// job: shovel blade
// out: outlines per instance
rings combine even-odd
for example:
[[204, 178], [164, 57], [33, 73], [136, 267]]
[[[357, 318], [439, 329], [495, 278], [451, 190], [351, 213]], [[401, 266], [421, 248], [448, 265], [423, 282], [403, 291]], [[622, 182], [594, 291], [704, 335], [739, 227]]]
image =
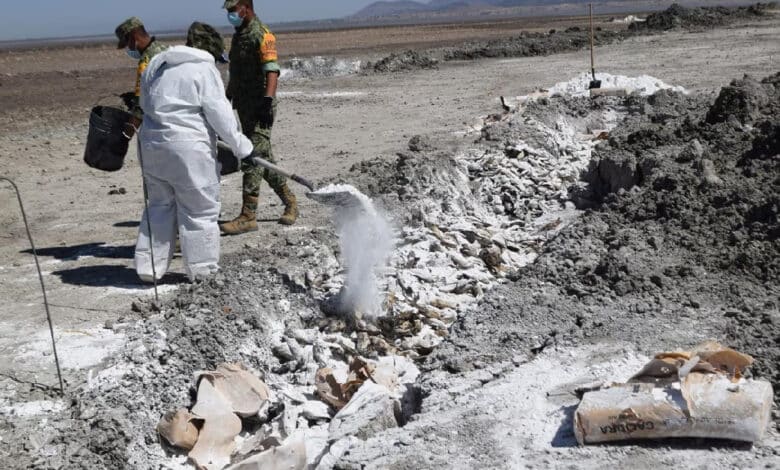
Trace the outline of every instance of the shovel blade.
[[592, 80], [594, 81], [590, 81], [588, 89], [596, 89], [601, 88], [601, 81], [599, 80]]
[[307, 197], [319, 203], [330, 206], [349, 207], [362, 205], [362, 200], [353, 193], [346, 191], [323, 192], [319, 191], [315, 192], [310, 192], [306, 193]]

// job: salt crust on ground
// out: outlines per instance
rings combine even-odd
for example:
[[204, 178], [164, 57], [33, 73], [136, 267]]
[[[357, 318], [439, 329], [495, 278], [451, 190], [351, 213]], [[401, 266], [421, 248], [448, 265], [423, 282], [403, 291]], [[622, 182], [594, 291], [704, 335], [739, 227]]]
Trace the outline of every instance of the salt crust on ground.
[[[620, 75], [613, 75], [608, 73], [596, 72], [596, 79], [601, 81], [600, 88], [618, 88], [628, 90], [630, 93], [637, 92], [644, 96], [652, 95], [660, 90], [669, 90], [682, 93], [688, 93], [683, 87], [669, 85], [658, 79], [648, 75], [641, 75], [637, 77], [628, 77]], [[557, 83], [548, 89], [550, 96], [560, 95], [575, 96], [588, 96], [589, 92], [589, 85], [592, 80], [592, 74], [585, 72], [570, 80]]]

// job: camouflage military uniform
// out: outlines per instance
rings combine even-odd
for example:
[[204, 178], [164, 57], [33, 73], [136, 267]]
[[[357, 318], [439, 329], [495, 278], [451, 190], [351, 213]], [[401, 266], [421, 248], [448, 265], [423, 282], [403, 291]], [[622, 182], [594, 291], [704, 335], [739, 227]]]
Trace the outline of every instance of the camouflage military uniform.
[[[254, 17], [250, 22], [237, 29], [233, 37], [229, 55], [230, 63], [230, 78], [227, 93], [238, 113], [244, 134], [252, 141], [256, 155], [271, 162], [275, 162], [271, 145], [271, 136], [272, 126], [264, 126], [258, 120], [258, 108], [265, 94], [267, 72], [280, 72], [274, 36], [268, 27]], [[243, 168], [243, 193], [257, 198], [263, 178], [278, 193], [285, 184], [285, 178], [275, 173], [259, 167], [250, 167], [244, 163]], [[273, 114], [276, 115], [277, 100], [273, 98]]]
[[142, 54], [137, 67], [135, 90], [135, 100], [132, 112], [133, 115], [140, 120], [143, 116], [143, 112], [140, 106], [141, 78], [142, 74], [153, 57], [159, 53], [167, 49], [167, 46], [160, 44], [152, 36], [152, 40]]

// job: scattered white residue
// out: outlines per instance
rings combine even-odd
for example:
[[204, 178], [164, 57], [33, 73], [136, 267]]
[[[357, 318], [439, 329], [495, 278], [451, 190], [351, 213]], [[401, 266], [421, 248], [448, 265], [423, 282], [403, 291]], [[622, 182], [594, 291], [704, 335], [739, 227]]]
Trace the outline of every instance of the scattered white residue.
[[346, 278], [340, 301], [343, 309], [367, 316], [376, 316], [381, 310], [381, 300], [377, 276], [386, 265], [388, 256], [393, 245], [391, 228], [384, 216], [375, 208], [372, 200], [352, 186], [342, 184], [325, 186], [312, 194], [320, 197], [331, 194], [345, 194], [350, 196], [344, 204], [331, 205], [334, 209], [334, 219], [337, 229], [342, 256], [346, 270]]
[[120, 380], [126, 373], [130, 371], [133, 365], [129, 363], [120, 362], [110, 367], [100, 370], [96, 373], [89, 369], [87, 376], [87, 385], [88, 389], [100, 388], [106, 390], [118, 385]]
[[293, 58], [286, 64], [282, 68], [280, 80], [311, 78], [330, 77], [341, 76], [356, 73], [361, 69], [361, 60], [351, 60], [339, 59], [331, 57], [316, 56], [309, 58]]
[[[112, 330], [101, 328], [92, 328], [80, 330], [67, 330], [55, 329], [55, 339], [61, 367], [67, 369], [84, 369], [98, 365], [107, 357], [114, 352], [124, 343], [125, 336]], [[37, 363], [49, 362], [53, 361], [51, 338], [48, 330], [42, 330], [31, 337], [19, 347], [17, 359], [21, 361], [33, 361]]]
[[72, 227], [77, 227], [81, 224], [77, 223], [70, 222], [68, 223], [64, 223], [56, 224], [51, 226], [50, 229], [54, 230], [56, 229], [57, 230]]
[[[619, 75], [614, 75], [607, 73], [596, 73], [596, 79], [601, 81], [600, 88], [613, 88], [626, 89], [630, 92], [637, 92], [643, 95], [652, 95], [658, 91], [667, 89], [673, 91], [683, 93], [687, 93], [684, 87], [669, 85], [654, 77], [647, 75], [643, 75], [636, 77], [630, 77]], [[589, 85], [592, 80], [592, 74], [585, 72], [568, 81], [557, 83], [547, 90], [550, 96], [558, 95], [585, 96], [589, 95]]]
[[368, 95], [364, 92], [348, 91], [318, 92], [287, 91], [285, 92], [279, 92], [277, 96], [284, 97], [298, 97], [316, 99], [339, 98], [354, 98]]
[[0, 406], [0, 415], [19, 417], [26, 418], [36, 416], [43, 414], [60, 412], [66, 408], [65, 403], [61, 400], [50, 401], [43, 400], [37, 401], [23, 402], [4, 406]]
[[164, 460], [160, 464], [160, 468], [163, 468], [167, 470], [192, 470], [193, 466], [190, 464], [189, 459], [187, 455], [173, 455]]
[[646, 19], [638, 17], [634, 15], [629, 15], [623, 18], [615, 18], [611, 21], [614, 23], [627, 23], [644, 22], [647, 20]]
[[[33, 275], [29, 276], [23, 276], [15, 277], [10, 281], [18, 284], [33, 283], [39, 283], [39, 278], [37, 272]], [[51, 271], [46, 271], [42, 270], [41, 275], [45, 277], [51, 275]], [[35, 305], [34, 303], [29, 305]], [[33, 267], [33, 272], [35, 269]]]
[[[596, 382], [620, 382], [626, 380], [637, 370], [641, 369], [648, 359], [634, 351], [632, 346], [625, 344], [601, 345], [587, 346], [568, 351], [552, 350], [544, 352], [532, 361], [521, 365], [505, 379], [480, 389], [478, 400], [467, 396], [460, 400], [472, 400], [471, 407], [476, 403], [490, 404], [496, 418], [494, 434], [499, 440], [499, 447], [516, 449], [521, 452], [512, 452], [512, 459], [522, 459], [522, 450], [516, 445], [519, 438], [529, 442], [533, 448], [543, 450], [555, 447], [576, 445], [573, 433], [562, 433], [560, 429], [571, 429], [569, 407], [577, 404], [578, 400], [573, 392], [578, 385]], [[511, 461], [508, 468], [520, 468], [519, 461]]]
[[[150, 284], [144, 284], [140, 282], [137, 284], [131, 284], [119, 286], [111, 286], [102, 288], [103, 293], [102, 298], [111, 294], [138, 295], [154, 296], [154, 287]], [[178, 284], [162, 284], [157, 287], [158, 295], [175, 291], [181, 286]]]
[[269, 332], [269, 337], [274, 338], [278, 338], [282, 336], [284, 332], [286, 327], [284, 322], [277, 319], [272, 319], [268, 318], [266, 326]]
[[238, 346], [238, 352], [241, 356], [246, 357], [259, 357], [264, 354], [263, 349], [259, 347], [255, 339], [251, 339], [246, 341]]

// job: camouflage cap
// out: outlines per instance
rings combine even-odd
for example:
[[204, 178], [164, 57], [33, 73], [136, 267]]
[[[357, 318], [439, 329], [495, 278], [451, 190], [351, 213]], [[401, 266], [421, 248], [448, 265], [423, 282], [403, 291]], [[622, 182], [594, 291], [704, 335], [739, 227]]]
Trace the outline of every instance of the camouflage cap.
[[230, 9], [236, 7], [239, 3], [240, 0], [225, 0], [223, 7], [223, 9]]
[[119, 41], [117, 48], [121, 49], [126, 47], [128, 42], [128, 35], [134, 30], [139, 27], [143, 27], [144, 26], [141, 20], [137, 17], [134, 16], [129, 18], [122, 23], [116, 28], [115, 33]]
[[207, 24], [199, 22], [194, 22], [190, 27], [187, 34], [187, 46], [197, 48], [208, 52], [214, 57], [217, 62], [227, 62], [224, 58], [224, 42], [222, 37], [216, 29]]

